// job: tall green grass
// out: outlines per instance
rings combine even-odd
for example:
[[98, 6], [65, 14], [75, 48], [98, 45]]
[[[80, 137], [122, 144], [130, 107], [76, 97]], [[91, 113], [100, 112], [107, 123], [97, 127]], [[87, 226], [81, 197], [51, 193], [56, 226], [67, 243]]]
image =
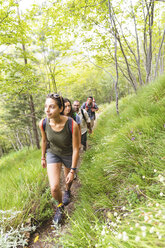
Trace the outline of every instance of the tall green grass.
[[115, 104], [107, 105], [104, 111], [100, 116], [95, 130], [90, 139], [91, 149], [86, 152], [79, 172], [79, 176], [82, 185], [77, 203], [75, 212], [71, 219], [71, 225], [69, 230], [69, 234], [62, 237], [61, 242], [64, 247], [97, 247], [122, 248], [127, 247], [134, 248], [165, 247], [165, 173], [164, 169], [165, 163], [165, 77], [161, 77], [159, 81], [142, 88], [137, 95], [128, 96], [120, 101], [120, 115], [116, 116]]
[[[10, 154], [0, 159], [0, 214], [1, 220], [8, 218], [8, 221], [4, 221], [0, 224], [3, 228], [7, 228], [10, 226], [15, 227], [19, 224], [24, 223], [28, 220], [37, 220], [38, 223], [43, 221], [49, 217], [52, 213], [50, 199], [51, 199], [50, 194], [48, 187], [48, 182], [46, 172], [46, 170], [41, 167], [40, 159], [41, 155], [41, 151], [37, 150], [27, 149], [23, 149], [22, 151], [10, 153]], [[18, 214], [15, 215], [16, 211]]]

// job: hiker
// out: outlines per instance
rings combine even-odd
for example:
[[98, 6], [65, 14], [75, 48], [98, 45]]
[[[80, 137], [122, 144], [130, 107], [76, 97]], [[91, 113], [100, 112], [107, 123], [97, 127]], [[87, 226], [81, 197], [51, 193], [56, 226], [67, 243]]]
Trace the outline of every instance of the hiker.
[[86, 110], [88, 114], [91, 121], [90, 123], [91, 129], [93, 129], [94, 123], [95, 117], [96, 119], [95, 112], [99, 109], [96, 103], [95, 102], [94, 98], [91, 96], [90, 95], [87, 99], [87, 101], [82, 104], [81, 108]]
[[[62, 222], [64, 207], [70, 203], [70, 198], [71, 194], [70, 190], [74, 176], [79, 156], [79, 129], [77, 123], [71, 118], [63, 115], [64, 107], [64, 101], [62, 97], [57, 94], [48, 94], [46, 99], [45, 106], [45, 111], [47, 118], [41, 120], [39, 126], [41, 131], [42, 139], [42, 152], [41, 163], [43, 168], [47, 168], [48, 177], [52, 196], [58, 203], [57, 209], [54, 218], [54, 222], [58, 224]], [[62, 199], [62, 192], [60, 186], [60, 176], [61, 172], [62, 164], [64, 164], [64, 168], [65, 184], [66, 190]]]
[[86, 110], [84, 109], [80, 109], [80, 102], [77, 100], [76, 99], [73, 103], [73, 108], [75, 112], [79, 115], [81, 122], [80, 126], [81, 128], [81, 143], [83, 147], [83, 150], [86, 151], [87, 143], [87, 130], [88, 128], [90, 134], [92, 132], [90, 124], [90, 119]]
[[65, 105], [64, 111], [64, 115], [72, 117], [77, 123], [79, 128], [79, 143], [80, 141], [79, 145], [79, 148], [81, 148], [81, 129], [80, 125], [81, 121], [79, 115], [73, 110], [71, 102], [68, 98], [64, 98], [64, 107]]

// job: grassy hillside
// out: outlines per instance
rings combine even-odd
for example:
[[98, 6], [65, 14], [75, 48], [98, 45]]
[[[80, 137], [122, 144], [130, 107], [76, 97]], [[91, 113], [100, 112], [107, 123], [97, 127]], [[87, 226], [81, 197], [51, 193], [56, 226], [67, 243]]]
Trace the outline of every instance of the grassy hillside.
[[0, 159], [0, 226], [1, 230], [0, 235], [0, 247], [17, 247], [18, 244], [25, 245], [26, 241], [25, 232], [31, 230], [31, 224], [35, 222], [35, 225], [43, 221], [52, 215], [51, 197], [48, 185], [47, 174], [45, 169], [42, 169], [40, 161], [41, 155], [41, 151], [29, 149], [25, 149], [18, 152], [14, 152]]
[[80, 247], [122, 248], [127, 247], [131, 248], [164, 247], [165, 243], [165, 160], [165, 77], [139, 90], [138, 95], [133, 95], [123, 99], [120, 102], [120, 116], [116, 116], [115, 104], [110, 106], [104, 106], [104, 111], [99, 118], [97, 126], [92, 136], [90, 141], [92, 148], [86, 152], [79, 173], [82, 185], [77, 203], [75, 212], [71, 219], [70, 234], [63, 237], [61, 241], [64, 247]]

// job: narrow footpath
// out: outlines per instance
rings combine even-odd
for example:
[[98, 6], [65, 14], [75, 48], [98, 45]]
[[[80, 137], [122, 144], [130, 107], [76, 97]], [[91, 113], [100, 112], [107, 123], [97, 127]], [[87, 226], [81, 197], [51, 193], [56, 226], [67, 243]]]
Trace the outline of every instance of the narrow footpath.
[[[37, 229], [35, 233], [31, 235], [29, 243], [28, 248], [60, 248], [59, 242], [59, 238], [66, 232], [67, 232], [69, 224], [67, 217], [68, 216], [66, 215], [71, 216], [74, 211], [74, 206], [77, 199], [78, 191], [80, 187], [80, 183], [78, 175], [78, 173], [80, 166], [82, 160], [83, 152], [80, 152], [80, 156], [79, 161], [77, 167], [77, 179], [73, 181], [72, 187], [71, 189], [72, 199], [69, 205], [65, 207], [65, 219], [63, 224], [57, 228], [54, 225], [53, 227], [52, 218], [46, 222], [40, 227]], [[63, 188], [64, 182], [64, 176], [65, 175], [61, 175], [61, 183], [63, 191], [64, 191], [64, 186]], [[54, 209], [54, 213], [55, 211], [57, 209]], [[63, 174], [63, 170], [62, 169], [62, 174]]]

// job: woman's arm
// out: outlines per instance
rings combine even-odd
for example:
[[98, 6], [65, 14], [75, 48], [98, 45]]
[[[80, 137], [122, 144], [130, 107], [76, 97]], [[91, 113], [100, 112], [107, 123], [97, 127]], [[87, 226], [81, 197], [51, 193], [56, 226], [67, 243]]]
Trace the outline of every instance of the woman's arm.
[[41, 148], [42, 154], [41, 159], [41, 163], [44, 169], [45, 167], [46, 169], [47, 164], [46, 163], [46, 158], [45, 156], [46, 152], [47, 140], [45, 131], [43, 129], [43, 120], [41, 120], [39, 124], [39, 129], [40, 127], [42, 137], [41, 144]]
[[[72, 155], [72, 164], [71, 168], [75, 168], [77, 167], [77, 165], [79, 157], [79, 129], [78, 125], [74, 120], [73, 122], [73, 126], [72, 141], [73, 152]], [[72, 169], [74, 170], [71, 169], [69, 174], [68, 175], [66, 179], [66, 183], [69, 183], [73, 181], [74, 177], [74, 171], [76, 170]]]

